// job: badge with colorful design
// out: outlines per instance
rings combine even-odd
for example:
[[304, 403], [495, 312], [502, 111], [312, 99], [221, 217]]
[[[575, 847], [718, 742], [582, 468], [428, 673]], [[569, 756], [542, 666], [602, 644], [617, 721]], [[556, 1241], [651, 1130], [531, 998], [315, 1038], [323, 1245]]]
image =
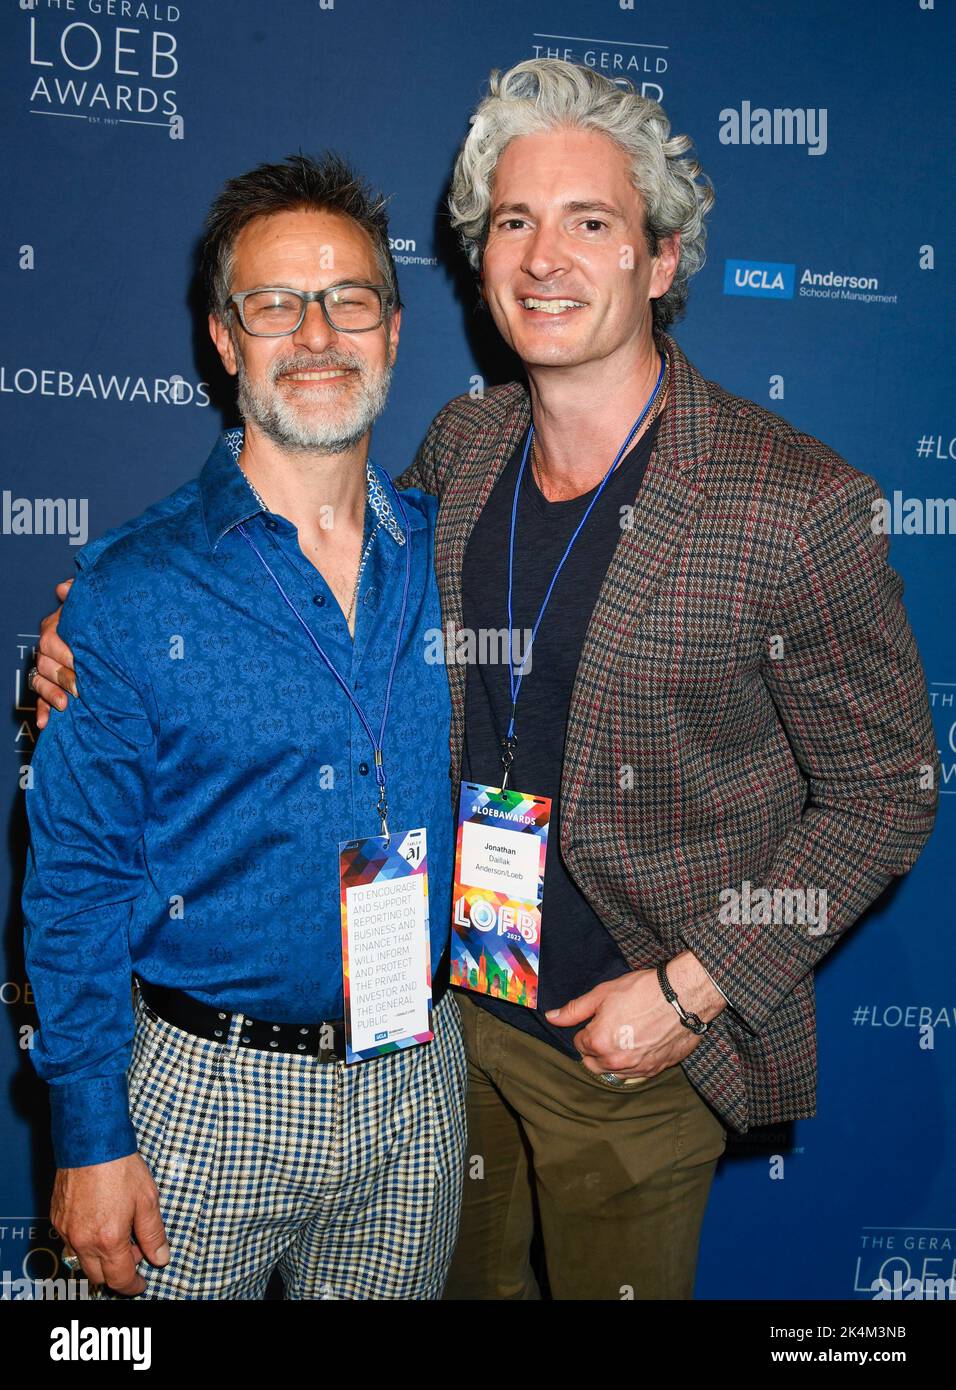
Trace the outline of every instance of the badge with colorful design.
[[451, 953], [451, 984], [530, 1008], [537, 1006], [543, 889], [551, 799], [464, 781], [460, 793], [453, 906]]

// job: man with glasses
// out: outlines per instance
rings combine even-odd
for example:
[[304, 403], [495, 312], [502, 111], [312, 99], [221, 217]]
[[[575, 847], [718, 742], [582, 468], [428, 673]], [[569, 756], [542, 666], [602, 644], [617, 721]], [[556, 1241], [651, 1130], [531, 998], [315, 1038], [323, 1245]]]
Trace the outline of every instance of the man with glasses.
[[[520, 359], [528, 380], [452, 400], [437, 416], [405, 482], [440, 497], [436, 551], [445, 623], [461, 631], [534, 630], [534, 661], [449, 663], [453, 773], [462, 780], [461, 838], [490, 807], [499, 816], [456, 892], [454, 970], [469, 1063], [469, 1179], [446, 1298], [533, 1300], [541, 1291], [529, 1255], [537, 1223], [551, 1295], [560, 1299], [691, 1298], [701, 1225], [727, 1133], [813, 1115], [817, 1088], [813, 969], [882, 890], [917, 859], [935, 817], [939, 767], [922, 668], [884, 542], [870, 527], [879, 486], [819, 441], [702, 377], [666, 329], [680, 317], [702, 258], [713, 189], [657, 104], [585, 67], [536, 58], [492, 78], [455, 165], [449, 207], [496, 327]], [[541, 903], [537, 992], [529, 1005], [527, 956], [489, 944], [490, 914], [470, 918], [466, 888], [496, 895], [518, 852], [504, 820], [537, 826], [546, 803], [551, 820], [543, 855], [532, 854], [523, 896]], [[71, 655], [54, 637], [55, 617], [44, 621], [38, 694], [63, 702]], [[783, 920], [761, 918], [764, 895]]]
[[[61, 623], [75, 654], [77, 699], [53, 715], [34, 759], [34, 787], [26, 794], [32, 840], [24, 895], [27, 964], [41, 1025], [33, 1060], [50, 1087], [57, 1173], [51, 1214], [73, 1260], [95, 1284], [155, 1299], [260, 1299], [276, 1267], [290, 1299], [434, 1298], [440, 1293], [456, 1235], [462, 1173], [464, 1057], [456, 1009], [446, 990], [451, 851], [448, 780], [421, 771], [447, 767], [449, 700], [444, 668], [424, 662], [425, 632], [441, 625], [433, 562], [434, 499], [396, 489], [368, 456], [371, 427], [385, 405], [402, 317], [383, 206], [338, 158], [293, 158], [231, 180], [211, 207], [203, 250], [211, 336], [237, 387], [243, 426], [221, 437], [197, 480], [85, 550]], [[401, 975], [406, 994], [368, 1000], [376, 960]]]

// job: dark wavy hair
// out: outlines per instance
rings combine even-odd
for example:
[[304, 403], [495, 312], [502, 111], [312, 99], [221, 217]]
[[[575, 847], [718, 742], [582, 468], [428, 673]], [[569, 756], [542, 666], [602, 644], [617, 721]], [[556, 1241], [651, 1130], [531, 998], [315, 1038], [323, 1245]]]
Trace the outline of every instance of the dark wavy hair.
[[369, 234], [383, 281], [391, 292], [391, 311], [400, 305], [396, 270], [389, 243], [385, 197], [366, 182], [338, 154], [328, 151], [317, 157], [300, 154], [287, 156], [283, 162], [261, 165], [228, 181], [213, 203], [207, 216], [200, 252], [200, 271], [209, 311], [223, 321], [228, 314], [235, 242], [241, 230], [256, 217], [303, 209], [343, 214]]

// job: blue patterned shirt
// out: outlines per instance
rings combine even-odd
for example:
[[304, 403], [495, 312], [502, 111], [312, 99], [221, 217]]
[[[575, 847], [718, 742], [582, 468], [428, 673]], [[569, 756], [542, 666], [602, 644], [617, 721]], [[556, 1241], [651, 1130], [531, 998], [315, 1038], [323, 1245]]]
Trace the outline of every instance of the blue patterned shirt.
[[297, 608], [359, 699], [377, 734], [398, 625], [407, 543], [412, 548], [409, 602], [384, 747], [391, 831], [427, 826], [432, 967], [447, 947], [454, 829], [449, 789], [449, 697], [444, 666], [428, 660], [441, 619], [432, 561], [436, 500], [414, 489], [403, 493], [408, 535], [393, 510], [386, 476], [370, 465], [366, 534], [378, 519], [357, 599], [354, 643], [331, 589], [301, 552], [293, 524], [261, 509], [236, 463], [242, 431], [222, 436], [198, 479], [85, 550], [59, 628], [75, 655], [79, 695], [63, 713], [54, 710], [33, 758], [33, 786], [26, 794], [31, 840], [23, 898], [27, 965], [40, 1020], [33, 1064], [51, 1086], [54, 1150], [60, 1168], [107, 1161], [136, 1151], [125, 1082], [132, 1041], [131, 972], [224, 1009], [285, 1023], [341, 1018], [343, 1007], [337, 843], [380, 832], [372, 745], [355, 711], [236, 526], [242, 521]]

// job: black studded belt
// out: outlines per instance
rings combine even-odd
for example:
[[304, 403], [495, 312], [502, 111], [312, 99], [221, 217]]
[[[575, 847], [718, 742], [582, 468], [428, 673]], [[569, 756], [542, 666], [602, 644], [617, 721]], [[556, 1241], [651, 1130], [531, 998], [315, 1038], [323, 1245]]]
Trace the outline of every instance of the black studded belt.
[[[334, 1062], [345, 1058], [345, 1024], [342, 1018], [316, 1023], [278, 1023], [251, 1017], [243, 1012], [238, 1015], [242, 1021], [238, 1039], [238, 1047], [316, 1057], [320, 1062]], [[226, 1043], [236, 1012], [224, 1011], [195, 999], [179, 989], [156, 985], [137, 976], [137, 981], [147, 1015], [159, 1018], [191, 1034], [216, 1042]], [[446, 953], [439, 966], [432, 988], [433, 1007], [438, 1004], [448, 988], [449, 960]]]

